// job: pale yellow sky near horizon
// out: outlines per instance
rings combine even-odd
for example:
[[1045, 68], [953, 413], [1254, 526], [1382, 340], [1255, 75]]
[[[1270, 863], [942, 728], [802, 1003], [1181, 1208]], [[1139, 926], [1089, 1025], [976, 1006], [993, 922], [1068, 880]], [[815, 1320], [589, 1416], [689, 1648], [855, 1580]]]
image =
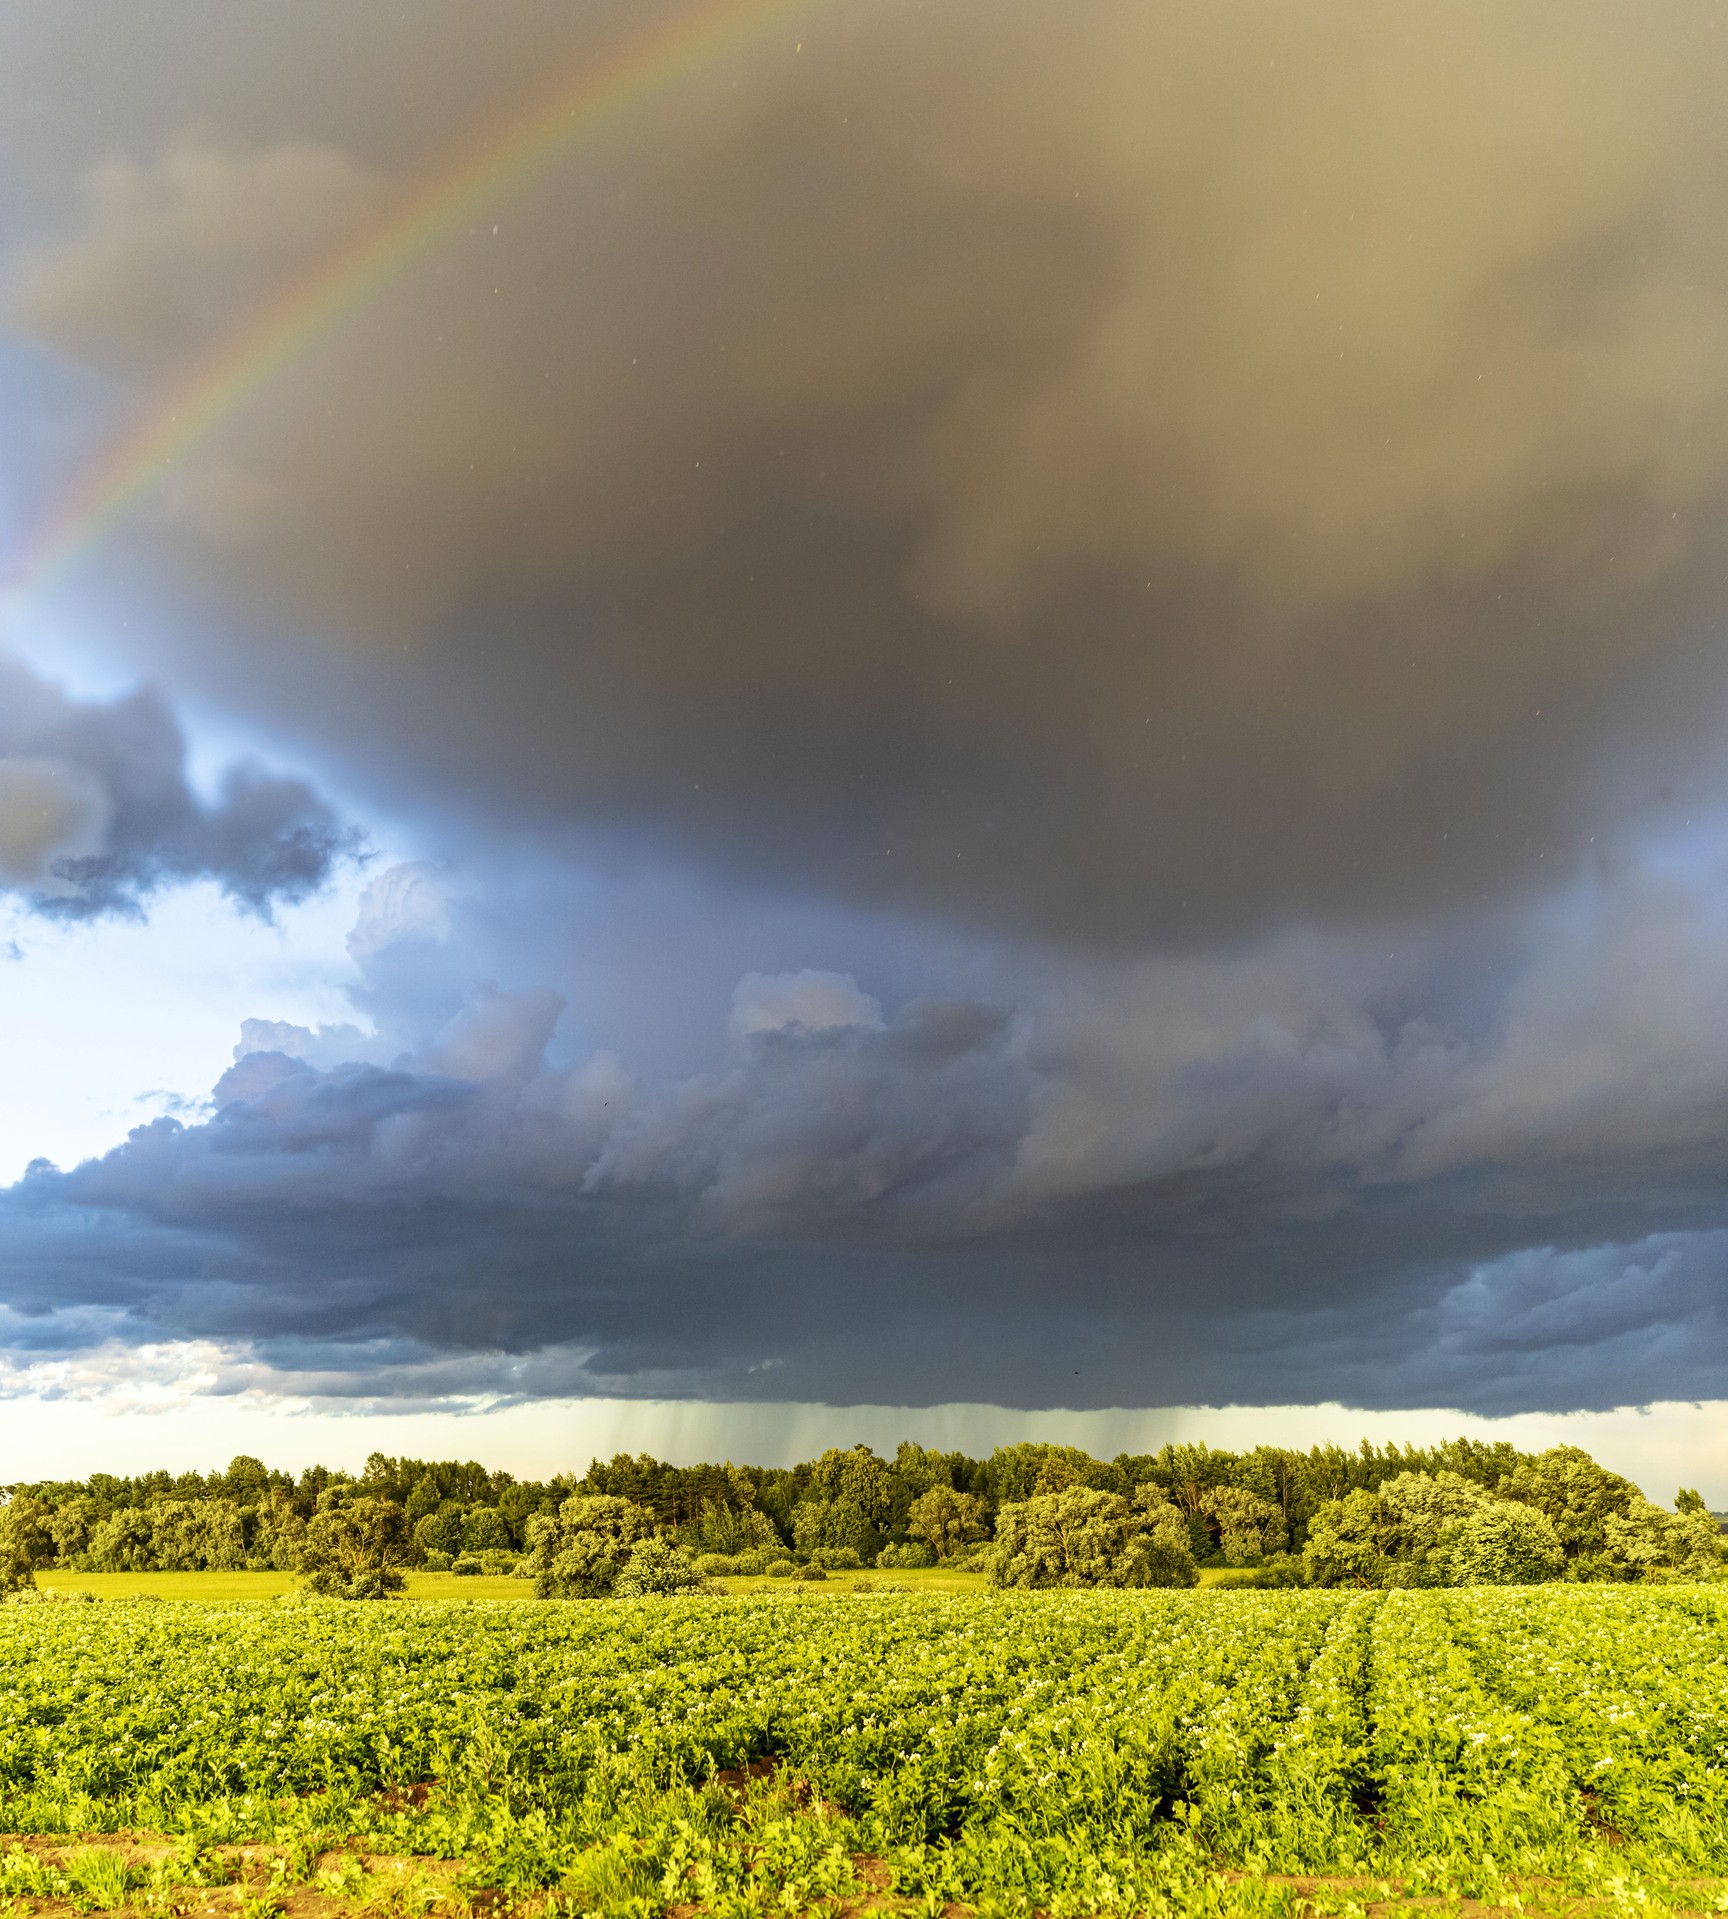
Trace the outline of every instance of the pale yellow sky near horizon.
[[523, 1477], [545, 1477], [621, 1451], [646, 1451], [681, 1463], [728, 1458], [766, 1465], [790, 1464], [832, 1445], [865, 1443], [890, 1454], [900, 1439], [979, 1454], [1015, 1441], [1046, 1440], [1078, 1445], [1102, 1457], [1182, 1440], [1241, 1450], [1263, 1443], [1433, 1442], [1458, 1435], [1508, 1440], [1526, 1450], [1576, 1443], [1666, 1505], [1680, 1485], [1698, 1487], [1713, 1508], [1728, 1507], [1728, 1401], [1667, 1402], [1595, 1412], [1484, 1417], [1446, 1409], [1366, 1410], [1336, 1405], [1021, 1410], [970, 1402], [926, 1407], [612, 1399], [543, 1400], [462, 1411], [341, 1411], [317, 1403], [246, 1395], [133, 1396], [127, 1399], [10, 1397], [0, 1400], [0, 1447], [10, 1480], [85, 1477], [92, 1471], [215, 1470], [236, 1453], [254, 1454], [272, 1467], [297, 1471], [314, 1462], [357, 1471], [372, 1450], [413, 1457], [472, 1458]]

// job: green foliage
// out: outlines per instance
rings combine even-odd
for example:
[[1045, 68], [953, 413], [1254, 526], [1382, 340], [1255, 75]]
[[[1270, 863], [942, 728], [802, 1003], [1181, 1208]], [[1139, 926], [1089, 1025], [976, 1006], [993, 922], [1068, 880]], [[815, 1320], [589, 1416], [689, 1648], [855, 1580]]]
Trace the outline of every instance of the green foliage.
[[531, 1522], [527, 1569], [541, 1598], [601, 1598], [611, 1593], [636, 1544], [652, 1536], [653, 1524], [647, 1513], [626, 1499], [608, 1495], [573, 1495], [562, 1504], [555, 1515], [541, 1515]]
[[882, 1549], [877, 1558], [877, 1568], [885, 1570], [930, 1568], [938, 1562], [935, 1550], [924, 1541], [910, 1540], [903, 1543], [892, 1543]]
[[321, 1496], [320, 1508], [306, 1528], [298, 1570], [303, 1574], [309, 1591], [325, 1596], [352, 1599], [384, 1599], [403, 1588], [402, 1569], [412, 1550], [412, 1537], [402, 1508], [390, 1499], [354, 1494], [345, 1489], [332, 1489]]
[[1522, 1461], [1497, 1483], [1500, 1495], [1530, 1505], [1549, 1518], [1567, 1560], [1587, 1568], [1605, 1552], [1608, 1545], [1607, 1520], [1625, 1515], [1639, 1492], [1630, 1482], [1600, 1466], [1589, 1454], [1575, 1447], [1558, 1447]]
[[1724, 1566], [1724, 1544], [1715, 1522], [1695, 1493], [1691, 1502], [1672, 1515], [1636, 1495], [1623, 1514], [1611, 1514], [1604, 1520], [1605, 1560], [1628, 1576], [1653, 1580], [1667, 1578], [1702, 1580], [1718, 1578]]
[[52, 1553], [52, 1536], [48, 1529], [48, 1511], [29, 1495], [17, 1494], [0, 1509], [0, 1593], [11, 1593], [34, 1587], [35, 1570]]
[[1458, 1585], [1534, 1585], [1558, 1578], [1566, 1558], [1553, 1525], [1545, 1513], [1516, 1501], [1490, 1501], [1458, 1523], [1447, 1540], [1450, 1583]]
[[[998, 1510], [1077, 1489], [1127, 1499], [1149, 1485], [1163, 1493], [1188, 1530], [1181, 1551], [1210, 1566], [1281, 1567], [1276, 1577], [1337, 1585], [1423, 1587], [1453, 1582], [1450, 1547], [1461, 1524], [1487, 1501], [1514, 1502], [1547, 1515], [1563, 1550], [1568, 1581], [1716, 1580], [1723, 1571], [1714, 1523], [1697, 1492], [1683, 1492], [1672, 1514], [1649, 1505], [1632, 1485], [1572, 1447], [1525, 1455], [1506, 1445], [1459, 1440], [1436, 1446], [1262, 1447], [1238, 1454], [1195, 1443], [1101, 1461], [1076, 1448], [1036, 1443], [1004, 1447], [983, 1460], [903, 1442], [890, 1462], [863, 1446], [832, 1449], [796, 1467], [675, 1466], [645, 1454], [593, 1462], [581, 1481], [521, 1482], [476, 1463], [370, 1457], [359, 1478], [314, 1466], [295, 1478], [243, 1455], [215, 1474], [155, 1472], [8, 1488], [39, 1511], [27, 1567], [118, 1571], [301, 1568], [310, 1523], [333, 1503], [368, 1497], [399, 1505], [412, 1534], [403, 1564], [446, 1570], [459, 1560], [509, 1570], [573, 1496], [621, 1501], [637, 1513], [641, 1536], [665, 1532], [693, 1556], [722, 1556], [740, 1572], [760, 1570], [794, 1543], [801, 1558], [837, 1565], [918, 1565], [926, 1548], [945, 1566], [986, 1566]], [[606, 1593], [634, 1540], [609, 1539], [555, 1547], [566, 1562], [550, 1584], [566, 1592]], [[532, 1561], [537, 1579], [549, 1563], [544, 1552]]]
[[[1728, 1590], [1562, 1583], [1463, 1591], [1007, 1592], [968, 1598], [866, 1594], [835, 1603], [689, 1597], [587, 1607], [9, 1606], [0, 1609], [0, 1818], [11, 1833], [177, 1833], [185, 1836], [159, 1871], [128, 1848], [12, 1846], [0, 1854], [0, 1900], [164, 1912], [199, 1906], [262, 1912], [235, 1877], [241, 1848], [275, 1848], [279, 1880], [386, 1915], [416, 1910], [369, 1865], [385, 1855], [462, 1859], [450, 1906], [649, 1918], [672, 1907], [730, 1916], [864, 1910], [872, 1897], [855, 1861], [878, 1860], [901, 1912], [1225, 1914], [1393, 1908], [1411, 1896], [1440, 1907], [1648, 1912], [1713, 1908], [1728, 1864]], [[227, 1884], [220, 1899], [173, 1903], [163, 1888]], [[1291, 1885], [1333, 1874], [1344, 1886]]]
[[830, 1498], [813, 1498], [799, 1502], [793, 1512], [793, 1540], [799, 1552], [809, 1555], [824, 1551], [844, 1550], [856, 1555], [856, 1563], [872, 1563], [881, 1544], [881, 1536], [867, 1511], [856, 1499], [844, 1494]]
[[938, 1483], [930, 1487], [912, 1502], [907, 1514], [907, 1530], [913, 1539], [922, 1541], [932, 1549], [937, 1560], [946, 1560], [956, 1552], [987, 1537], [989, 1533], [984, 1502], [976, 1495], [957, 1491]]
[[1309, 1582], [1321, 1587], [1338, 1586], [1373, 1587], [1383, 1584], [1387, 1566], [1379, 1539], [1380, 1505], [1375, 1494], [1359, 1487], [1323, 1505], [1310, 1521], [1304, 1555]]
[[1005, 1506], [999, 1511], [991, 1574], [992, 1584], [1001, 1587], [1140, 1587], [1193, 1585], [1196, 1575], [1183, 1518], [1157, 1487], [1142, 1487], [1130, 1501], [1117, 1494], [1076, 1486]]
[[1203, 1494], [1197, 1512], [1225, 1559], [1236, 1565], [1256, 1564], [1267, 1554], [1281, 1550], [1287, 1542], [1287, 1529], [1281, 1508], [1246, 1488], [1232, 1485], [1216, 1485]]
[[614, 1592], [618, 1597], [666, 1596], [707, 1590], [707, 1582], [686, 1552], [664, 1537], [653, 1537], [637, 1542], [615, 1581]]

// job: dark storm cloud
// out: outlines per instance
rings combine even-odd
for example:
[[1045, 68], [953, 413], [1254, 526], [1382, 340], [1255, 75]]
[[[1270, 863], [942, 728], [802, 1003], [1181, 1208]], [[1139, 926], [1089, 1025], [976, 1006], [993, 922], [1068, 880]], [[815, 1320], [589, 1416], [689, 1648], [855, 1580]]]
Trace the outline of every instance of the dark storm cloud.
[[18, 664], [0, 657], [0, 889], [16, 892], [43, 914], [69, 919], [137, 911], [149, 894], [170, 883], [209, 878], [241, 906], [265, 915], [275, 903], [302, 900], [324, 883], [338, 857], [358, 845], [354, 833], [304, 780], [272, 774], [249, 760], [226, 769], [213, 803], [200, 799], [188, 782], [186, 737], [162, 696], [148, 687], [114, 700], [77, 700]]
[[[1439, 1025], [1387, 1012], [1427, 961], [1371, 967], [1336, 947], [1107, 969], [1031, 1019], [988, 1004], [914, 1002], [889, 1019], [850, 981], [831, 973], [746, 978], [737, 989], [727, 1070], [648, 1087], [611, 1056], [555, 1065], [556, 996], [487, 991], [427, 1043], [387, 1064], [322, 1065], [342, 1036], [258, 1023], [202, 1125], [161, 1119], [71, 1173], [40, 1167], [5, 1197], [0, 1274], [11, 1309], [45, 1315], [42, 1348], [65, 1311], [81, 1344], [93, 1309], [115, 1313], [108, 1338], [216, 1340], [283, 1389], [362, 1397], [581, 1391], [855, 1399], [985, 1398], [1034, 1405], [1340, 1397], [1358, 1404], [1460, 1404], [1487, 1412], [1713, 1394], [1727, 1360], [1728, 1236], [1718, 1169], [1728, 1038], [1678, 1076], [1666, 1025], [1614, 1004], [1624, 970], [1657, 956], [1692, 1031], [1727, 991], [1715, 926], [1683, 912], [1624, 897], [1597, 903], [1586, 978], [1533, 935], [1493, 1020]], [[1596, 1026], [1596, 1054], [1561, 1078], [1578, 1020]], [[1558, 1086], [1561, 1117], [1529, 1107], [1531, 1085]]]
[[[352, 943], [359, 1028], [252, 1022], [206, 1122], [161, 1121], [69, 1172], [42, 1167], [0, 1199], [3, 1295], [52, 1341], [203, 1339], [327, 1393], [603, 1390], [1083, 1404], [1344, 1397], [1364, 1404], [1595, 1405], [1723, 1390], [1728, 876], [1684, 824], [1719, 817], [1728, 372], [1728, 25], [1690, 0], [1650, 24], [1611, 4], [1039, 7], [862, 0], [748, 35], [469, 220], [318, 337], [140, 500], [121, 527], [131, 651], [305, 738], [472, 849], [485, 874], [459, 903], [428, 864], [381, 876]], [[141, 25], [65, 1], [24, 18], [0, 74], [53, 162], [21, 186], [6, 288], [12, 324], [124, 394], [197, 364], [231, 327], [566, 71], [641, 27], [641, 8], [163, 4]], [[202, 871], [253, 905], [315, 882], [340, 842], [314, 795], [247, 774], [215, 808], [192, 797], [160, 703], [79, 709], [37, 692], [90, 749], [44, 735], [0, 761], [0, 860], [55, 911], [93, 911]], [[564, 855], [574, 828], [644, 869], [668, 849], [712, 891], [633, 965], [615, 927], [623, 1024], [679, 1033], [649, 1067], [596, 1031], [579, 930], [506, 869]], [[796, 904], [819, 962], [746, 952], [731, 1016], [690, 1037], [747, 910], [738, 877]], [[903, 947], [894, 991], [856, 955]], [[102, 605], [102, 551], [85, 562], [85, 611]]]
[[[847, 894], [1117, 941], [1381, 909], [1424, 912], [1550, 873], [1613, 807], [1653, 802], [1710, 773], [1689, 727], [1722, 709], [1713, 653], [1696, 636], [1718, 607], [1728, 442], [1728, 50], [1719, 13], [1682, 4], [1654, 34], [1617, 6], [1471, 5], [1389, 15], [1373, 7], [906, 6], [879, 1], [800, 17], [731, 49], [485, 212], [313, 348], [162, 489], [153, 523], [260, 637], [180, 655], [232, 696], [269, 701], [346, 744], [374, 778], [463, 791], [523, 818], [642, 824], [705, 861]], [[640, 16], [518, 7], [490, 14], [484, 55], [458, 8], [416, 11], [410, 88], [394, 41], [336, 11], [224, 15], [225, 67], [199, 73], [198, 134], [176, 86], [106, 102], [110, 56], [80, 42], [90, 176], [85, 203], [44, 210], [14, 270], [14, 319], [113, 370], [190, 354], [325, 234], [343, 231]], [[207, 14], [181, 3], [154, 30], [190, 41]]]

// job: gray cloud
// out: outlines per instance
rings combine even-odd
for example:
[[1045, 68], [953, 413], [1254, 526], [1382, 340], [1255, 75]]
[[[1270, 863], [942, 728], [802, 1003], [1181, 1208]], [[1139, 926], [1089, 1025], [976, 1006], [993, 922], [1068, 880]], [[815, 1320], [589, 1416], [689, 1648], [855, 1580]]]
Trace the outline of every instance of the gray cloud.
[[[1671, 1037], [1619, 984], [1640, 963], [1715, 1000], [1723, 938], [1707, 899], [1634, 865], [1500, 933], [1509, 978], [1489, 999], [1433, 986], [1450, 969], [1443, 945], [1373, 959], [1343, 941], [1278, 941], [1229, 965], [1176, 959], [1075, 968], [1027, 1008], [915, 1000], [887, 1018], [853, 980], [826, 973], [744, 979], [726, 1067], [680, 1081], [644, 1081], [609, 1053], [557, 1062], [558, 994], [481, 988], [449, 1023], [391, 1059], [360, 1031], [251, 1022], [204, 1124], [160, 1120], [68, 1174], [41, 1167], [5, 1197], [0, 1276], [14, 1311], [121, 1310], [134, 1338], [238, 1342], [269, 1368], [359, 1394], [577, 1390], [861, 1399], [890, 1377], [913, 1400], [984, 1394], [1036, 1406], [1337, 1395], [1354, 1403], [1564, 1407], [1712, 1393], [1725, 1360], [1719, 1140], [1728, 1025], [1677, 1074]], [[415, 877], [379, 876], [366, 924]], [[1593, 1032], [1592, 1058], [1575, 1059], [1576, 1020]]]
[[[162, 496], [155, 532], [228, 590], [220, 645], [177, 655], [231, 697], [270, 701], [388, 778], [539, 819], [642, 825], [704, 862], [870, 900], [1126, 942], [1367, 911], [1430, 912], [1548, 875], [1606, 816], [1716, 775], [1696, 746], [1723, 690], [1694, 636], [1718, 606], [1728, 439], [1728, 161], [1720, 17], [1690, 4], [1650, 36], [1614, 7], [1472, 6], [1397, 21], [1347, 0], [1298, 22], [1283, 9], [907, 7], [886, 1], [738, 48], [479, 216], [255, 400]], [[400, 193], [476, 130], [449, 83], [473, 36], [437, 7], [417, 17], [424, 118], [390, 80], [396, 52], [327, 12], [297, 24], [349, 71], [337, 105], [314, 97], [273, 13], [236, 25], [234, 111], [277, 129], [299, 116], [318, 138], [189, 148], [149, 92], [130, 111], [141, 142], [94, 214], [70, 209], [20, 268], [19, 315], [75, 349], [66, 285], [100, 284], [111, 357], [150, 350], [194, 232], [232, 225], [175, 209], [269, 201], [259, 234], [309, 232], [355, 180]], [[477, 74], [485, 98], [523, 97], [628, 23], [518, 7]]]
[[[742, 40], [472, 217], [320, 336], [137, 505], [106, 553], [153, 596], [128, 653], [309, 740], [470, 853], [466, 879], [419, 862], [378, 876], [353, 937], [355, 1023], [250, 1022], [206, 1123], [157, 1122], [85, 1167], [38, 1170], [0, 1200], [0, 1277], [41, 1336], [214, 1339], [331, 1390], [573, 1389], [1072, 1403], [1338, 1397], [1507, 1409], [1719, 1392], [1728, 1018], [1720, 862], [1699, 831], [1722, 812], [1722, 551], [1728, 487], [1728, 140], [1721, 15], [1685, 0], [1656, 35], [1610, 4], [1466, 4], [1424, 17], [1341, 0], [1321, 9], [870, 3]], [[12, 323], [126, 391], [200, 363], [243, 315], [645, 16], [640, 8], [422, 3], [409, 15], [168, 0], [148, 24], [164, 62], [68, 0], [19, 33], [17, 103], [74, 70], [8, 273]], [[186, 787], [178, 729], [157, 697], [80, 705], [16, 676], [1, 688], [0, 879], [57, 913], [124, 910], [169, 879], [208, 874], [256, 907], [317, 884], [342, 832], [309, 788], [242, 770], [213, 807]], [[601, 880], [586, 919], [535, 877], [579, 846], [596, 869], [695, 873], [678, 903]]]
[[210, 878], [238, 903], [255, 912], [307, 897], [325, 882], [337, 857], [358, 847], [356, 836], [304, 780], [272, 774], [251, 761], [226, 770], [214, 803], [202, 800], [187, 782], [185, 735], [161, 695], [147, 688], [108, 702], [76, 700], [17, 663], [0, 657], [0, 886], [24, 895], [41, 913], [69, 919], [136, 911], [150, 894], [166, 884]]

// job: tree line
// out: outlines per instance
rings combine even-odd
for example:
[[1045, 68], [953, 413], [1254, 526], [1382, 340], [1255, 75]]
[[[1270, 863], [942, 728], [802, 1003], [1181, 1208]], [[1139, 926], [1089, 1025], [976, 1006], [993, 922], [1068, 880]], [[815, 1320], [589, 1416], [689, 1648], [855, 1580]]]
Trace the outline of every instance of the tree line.
[[474, 1463], [371, 1456], [358, 1476], [313, 1466], [296, 1477], [240, 1456], [223, 1471], [11, 1483], [0, 1516], [0, 1588], [32, 1583], [36, 1570], [293, 1570], [317, 1590], [365, 1597], [398, 1588], [405, 1569], [521, 1574], [549, 1596], [685, 1589], [725, 1573], [813, 1577], [842, 1568], [980, 1567], [1002, 1586], [1189, 1585], [1209, 1566], [1237, 1585], [1377, 1585], [1717, 1577], [1723, 1562], [1717, 1523], [1696, 1492], [1682, 1491], [1670, 1512], [1576, 1447], [1529, 1454], [1505, 1444], [1460, 1439], [1436, 1446], [1262, 1447], [1239, 1453], [1193, 1444], [1100, 1460], [1076, 1448], [1034, 1442], [998, 1448], [983, 1459], [902, 1442], [891, 1459], [856, 1445], [783, 1469], [726, 1463], [678, 1466], [644, 1454], [592, 1461], [586, 1474], [525, 1481]]

